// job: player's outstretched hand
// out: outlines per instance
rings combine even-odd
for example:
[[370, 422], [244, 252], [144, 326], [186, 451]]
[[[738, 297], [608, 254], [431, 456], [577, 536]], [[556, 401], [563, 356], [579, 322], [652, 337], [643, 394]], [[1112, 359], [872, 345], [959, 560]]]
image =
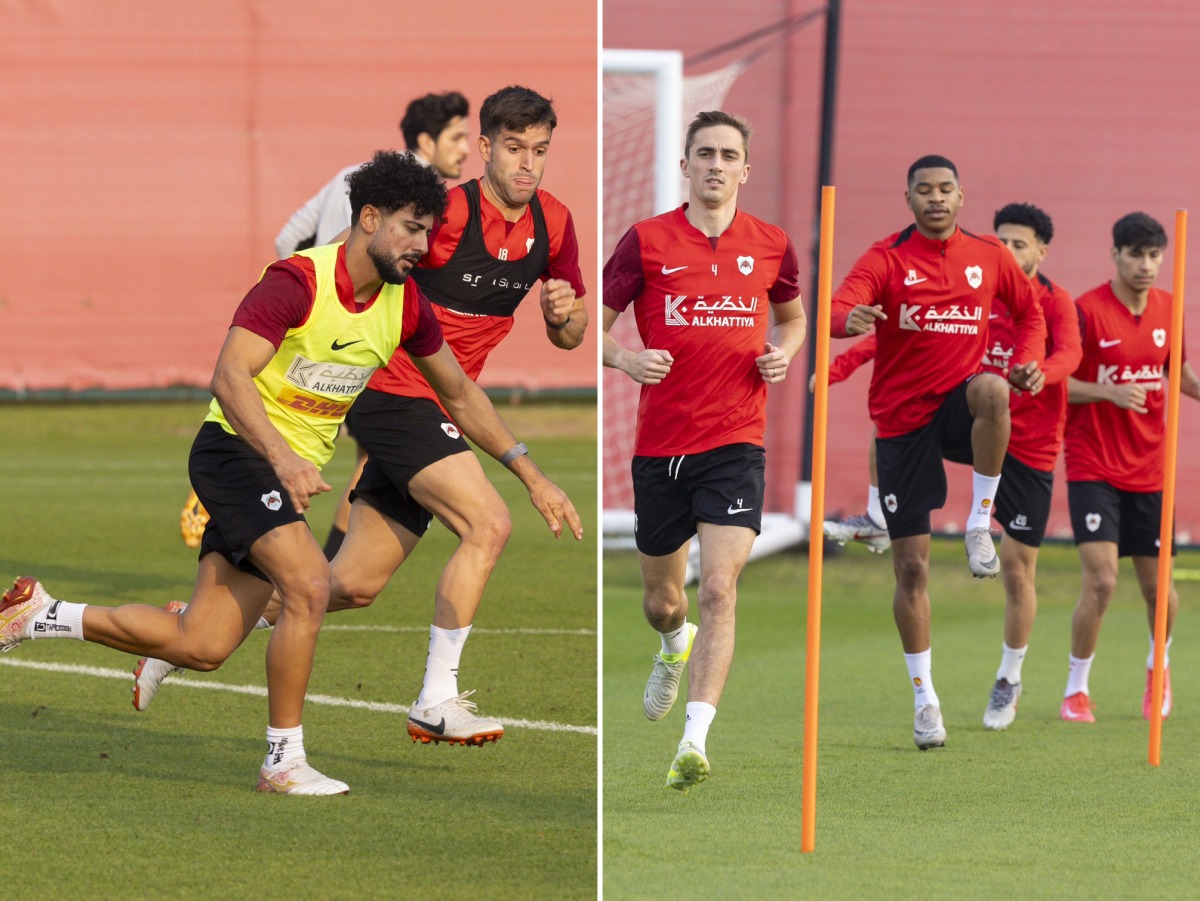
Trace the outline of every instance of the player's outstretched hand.
[[781, 382], [786, 378], [789, 362], [785, 352], [768, 342], [766, 346], [766, 353], [757, 357], [755, 361], [763, 381], [769, 384], [773, 384]]
[[880, 305], [871, 306], [867, 305], [859, 305], [854, 307], [848, 315], [845, 324], [845, 328], [847, 336], [861, 335], [871, 330], [877, 321], [882, 321], [888, 318]]
[[332, 486], [326, 483], [315, 465], [296, 454], [292, 454], [273, 464], [276, 474], [287, 491], [296, 513], [303, 514], [311, 508], [310, 498], [314, 495], [332, 490]]
[[1027, 363], [1016, 364], [1010, 368], [1008, 377], [1011, 384], [1019, 390], [1035, 396], [1044, 387], [1045, 375], [1035, 360]]
[[1120, 383], [1112, 387], [1113, 393], [1112, 402], [1121, 408], [1144, 414], [1148, 412], [1146, 405], [1146, 388], [1136, 383]]
[[568, 281], [560, 279], [549, 279], [542, 284], [540, 295], [540, 303], [543, 316], [547, 323], [556, 327], [564, 324], [569, 317], [575, 303], [576, 297], [574, 289]]
[[530, 499], [533, 505], [543, 517], [556, 538], [561, 537], [564, 522], [577, 541], [582, 539], [582, 524], [576, 509], [565, 492], [547, 478], [541, 478], [538, 483], [529, 488]]
[[636, 382], [640, 384], [653, 385], [659, 384], [667, 376], [673, 363], [673, 357], [669, 351], [656, 349], [647, 349], [636, 353], [630, 352], [626, 353], [622, 361], [622, 369]]

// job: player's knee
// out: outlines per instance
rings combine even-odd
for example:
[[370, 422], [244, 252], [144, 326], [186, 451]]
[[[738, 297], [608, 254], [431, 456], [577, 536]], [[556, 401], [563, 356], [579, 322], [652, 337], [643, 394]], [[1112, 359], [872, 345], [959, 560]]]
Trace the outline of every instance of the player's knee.
[[339, 610], [369, 607], [377, 597], [378, 591], [373, 587], [360, 582], [356, 582], [351, 579], [343, 579], [336, 576], [331, 580], [329, 604], [329, 610]]
[[660, 623], [669, 621], [674, 619], [681, 605], [681, 595], [678, 591], [664, 587], [656, 589], [648, 586], [643, 597], [643, 610], [648, 621], [652, 623]]
[[502, 505], [483, 511], [481, 515], [473, 518], [463, 539], [478, 547], [493, 559], [498, 559], [508, 541], [512, 531], [511, 518], [506, 506]]
[[1005, 380], [998, 376], [990, 373], [985, 373], [978, 376], [971, 382], [970, 403], [975, 418], [998, 419], [1008, 415], [1010, 390]]
[[736, 605], [736, 578], [731, 578], [722, 573], [717, 573], [710, 576], [702, 576], [698, 592], [698, 601], [701, 607], [701, 618], [732, 616]]
[[905, 592], [912, 592], [924, 589], [928, 580], [928, 561], [921, 556], [896, 556], [892, 562], [898, 588]]
[[1115, 591], [1117, 583], [1117, 573], [1107, 570], [1089, 572], [1084, 579], [1084, 588], [1092, 601], [1102, 607], [1106, 607]]

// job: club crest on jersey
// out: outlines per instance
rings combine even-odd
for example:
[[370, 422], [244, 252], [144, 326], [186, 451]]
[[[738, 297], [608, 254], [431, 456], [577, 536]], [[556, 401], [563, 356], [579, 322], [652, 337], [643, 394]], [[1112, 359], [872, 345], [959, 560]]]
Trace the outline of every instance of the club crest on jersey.
[[1152, 330], [1152, 338], [1156, 347], [1163, 348], [1166, 342], [1166, 330], [1161, 328]]
[[754, 266], [754, 258], [751, 256], [739, 256], [737, 259], [737, 264], [739, 269], [744, 275], [748, 275], [752, 273]]
[[1090, 532], [1094, 532], [1097, 531], [1101, 523], [1101, 515], [1097, 513], [1088, 513], [1085, 517], [1085, 525]]
[[965, 268], [965, 274], [969, 285], [974, 289], [979, 288], [983, 280], [983, 272], [981, 266], [970, 266]]
[[265, 507], [272, 511], [278, 511], [282, 506], [282, 501], [280, 493], [275, 489], [271, 492], [261, 496], [261, 500]]
[[893, 494], [889, 494], [884, 499], [884, 503], [889, 512], [895, 513], [898, 508], [898, 502], [896, 496]]
[[456, 439], [460, 437], [460, 432], [454, 424], [449, 422], [443, 422], [440, 427], [446, 435], [452, 439]]

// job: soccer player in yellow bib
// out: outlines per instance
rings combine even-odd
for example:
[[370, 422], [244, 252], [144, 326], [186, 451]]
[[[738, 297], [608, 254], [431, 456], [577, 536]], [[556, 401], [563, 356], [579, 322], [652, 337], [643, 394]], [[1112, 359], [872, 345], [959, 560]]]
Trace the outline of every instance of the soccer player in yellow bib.
[[410, 353], [457, 423], [484, 451], [504, 461], [529, 489], [532, 501], [556, 535], [567, 525], [578, 538], [582, 529], [571, 501], [533, 465], [482, 391], [465, 374], [445, 343], [428, 302], [406, 276], [425, 252], [433, 222], [445, 212], [446, 192], [436, 172], [401, 153], [381, 152], [349, 178], [353, 227], [346, 242], [313, 249], [271, 265], [240, 305], [218, 359], [211, 385], [215, 400], [192, 448], [188, 466], [194, 490], [211, 516], [201, 544], [198, 575], [187, 609], [181, 616], [150, 605], [97, 606], [56, 600], [32, 577], [19, 577], [0, 603], [0, 649], [9, 650], [29, 639], [75, 638], [200, 671], [216, 670], [258, 622], [274, 590], [282, 600], [282, 611], [266, 651], [269, 684], [268, 749], [257, 786], [259, 791], [307, 795], [345, 794], [349, 787], [306, 764], [301, 716], [317, 638], [329, 596], [329, 565], [303, 517], [313, 495], [330, 490], [319, 469], [332, 456], [334, 436], [354, 398], [399, 345]]

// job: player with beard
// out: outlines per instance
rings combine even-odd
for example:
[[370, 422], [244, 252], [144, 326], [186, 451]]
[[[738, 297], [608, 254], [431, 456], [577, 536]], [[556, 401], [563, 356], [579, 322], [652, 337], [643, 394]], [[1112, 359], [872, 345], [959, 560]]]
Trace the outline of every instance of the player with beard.
[[[369, 606], [414, 549], [435, 516], [460, 539], [437, 584], [424, 680], [407, 726], [414, 741], [476, 745], [501, 738], [502, 723], [478, 715], [475, 704], [457, 686], [460, 659], [485, 587], [512, 530], [509, 511], [460, 433], [456, 417], [449, 415], [419, 368], [403, 354], [397, 354], [372, 379], [349, 417], [354, 435], [370, 457], [354, 492], [349, 531], [331, 566], [330, 612]], [[412, 276], [431, 301], [447, 342], [470, 379], [478, 378], [489, 354], [512, 329], [514, 312], [540, 278], [539, 304], [548, 340], [559, 349], [574, 349], [583, 341], [588, 319], [581, 297], [584, 290], [571, 212], [540, 186], [557, 118], [552, 102], [527, 87], [509, 86], [487, 97], [480, 109], [480, 147], [485, 175], [451, 190], [445, 222], [435, 225], [429, 251]], [[171, 669], [164, 661], [140, 662], [135, 687], [135, 706], [144, 710]], [[515, 444], [501, 459], [533, 490], [544, 477], [531, 461], [524, 444]], [[577, 540], [583, 533], [573, 506], [564, 517], [545, 517], [555, 537], [565, 524]], [[263, 623], [274, 623], [279, 606], [273, 601]]]
[[[992, 507], [1009, 438], [1009, 385], [1035, 393], [1041, 388], [1045, 337], [1044, 319], [1030, 282], [1005, 246], [992, 237], [975, 235], [957, 227], [957, 216], [965, 195], [953, 162], [935, 154], [918, 159], [909, 167], [905, 197], [915, 223], [873, 245], [851, 268], [832, 300], [831, 335], [841, 337], [875, 331], [877, 347], [868, 403], [876, 434], [876, 461], [896, 580], [892, 606], [914, 692], [914, 742], [920, 750], [944, 746], [946, 734], [931, 676], [929, 573], [931, 511], [945, 504], [947, 488], [943, 458], [973, 465], [973, 501], [964, 536], [969, 568], [975, 577], [995, 577], [1000, 565], [989, 530]], [[981, 371], [992, 299], [1000, 296], [1014, 319], [1017, 341], [1008, 379]]]
[[[445, 189], [436, 173], [405, 154], [380, 152], [350, 178], [354, 223], [347, 243], [318, 247], [271, 265], [241, 303], [218, 359], [211, 385], [215, 399], [191, 450], [189, 469], [194, 488], [211, 515], [200, 550], [199, 573], [186, 611], [179, 615], [148, 605], [99, 606], [54, 600], [34, 578], [20, 577], [0, 602], [0, 649], [9, 650], [28, 639], [75, 638], [201, 671], [213, 671], [239, 646], [276, 592], [282, 609], [267, 649], [269, 694], [268, 753], [260, 771], [258, 791], [307, 795], [344, 794], [347, 784], [324, 776], [306, 763], [301, 717], [316, 641], [329, 597], [330, 567], [303, 518], [313, 495], [330, 490], [319, 471], [333, 454], [333, 441], [345, 413], [370, 376], [402, 346], [414, 359], [464, 429], [488, 452], [500, 458], [516, 442], [484, 394], [464, 373], [444, 341], [430, 306], [407, 276], [427, 249], [429, 232], [446, 207]], [[543, 477], [534, 490], [548, 519], [562, 515], [570, 501]]]

